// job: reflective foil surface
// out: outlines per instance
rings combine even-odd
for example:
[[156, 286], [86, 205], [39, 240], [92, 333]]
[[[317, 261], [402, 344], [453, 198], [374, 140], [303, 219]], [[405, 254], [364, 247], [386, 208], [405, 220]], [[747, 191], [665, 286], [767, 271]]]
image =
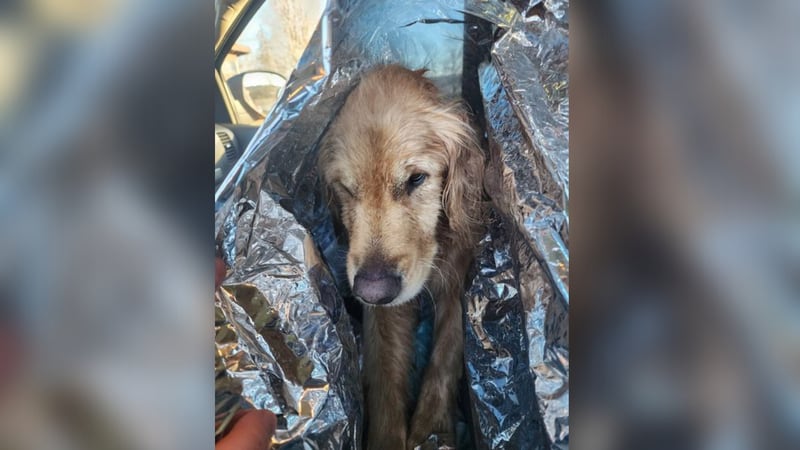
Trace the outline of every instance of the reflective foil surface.
[[[320, 189], [316, 166], [317, 144], [360, 74], [379, 63], [400, 63], [412, 69], [428, 68], [427, 75], [448, 97], [461, 95], [465, 13], [491, 22], [496, 40], [479, 73], [486, 120], [490, 165], [485, 188], [494, 210], [465, 297], [465, 360], [472, 433], [477, 448], [568, 448], [568, 190], [567, 2], [533, 2], [515, 6], [498, 1], [416, 1], [330, 1], [311, 41], [278, 102], [216, 194], [216, 237], [230, 273], [216, 295], [217, 431], [222, 433], [234, 413], [241, 407], [270, 409], [280, 416], [274, 443], [281, 448], [359, 448], [363, 416], [356, 325], [345, 309], [340, 249]], [[427, 440], [436, 449], [436, 435]]]

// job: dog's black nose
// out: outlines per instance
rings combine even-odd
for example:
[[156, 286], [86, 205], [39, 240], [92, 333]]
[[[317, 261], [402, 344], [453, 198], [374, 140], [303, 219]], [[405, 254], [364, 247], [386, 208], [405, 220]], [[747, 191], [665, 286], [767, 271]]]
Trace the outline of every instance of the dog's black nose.
[[367, 303], [378, 305], [384, 305], [389, 303], [397, 297], [401, 289], [401, 277], [393, 271], [382, 265], [369, 265], [360, 269], [354, 277], [353, 290], [354, 295]]

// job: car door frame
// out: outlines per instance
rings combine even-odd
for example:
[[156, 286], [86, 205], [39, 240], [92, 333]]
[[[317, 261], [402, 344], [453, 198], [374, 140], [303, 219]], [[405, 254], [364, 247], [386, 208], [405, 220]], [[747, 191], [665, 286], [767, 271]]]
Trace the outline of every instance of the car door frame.
[[222, 65], [227, 54], [247, 25], [266, 0], [252, 0], [245, 6], [233, 20], [233, 25], [226, 31], [224, 36], [215, 49], [214, 62], [214, 70], [216, 87], [215, 98], [215, 123], [222, 124], [240, 124], [234, 110], [230, 90], [224, 80], [221, 71]]

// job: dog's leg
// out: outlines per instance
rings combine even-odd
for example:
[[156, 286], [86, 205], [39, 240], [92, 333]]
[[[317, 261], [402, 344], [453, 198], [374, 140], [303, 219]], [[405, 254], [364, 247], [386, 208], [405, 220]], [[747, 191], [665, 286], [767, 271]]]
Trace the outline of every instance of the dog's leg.
[[368, 449], [405, 450], [408, 433], [407, 423], [410, 411], [409, 398], [409, 376], [413, 353], [413, 334], [417, 316], [416, 307], [410, 303], [396, 307], [365, 308], [364, 364], [367, 399], [368, 429]]
[[453, 271], [453, 276], [438, 282], [434, 279], [431, 283], [436, 303], [436, 313], [434, 335], [435, 340], [430, 360], [426, 369], [421, 391], [410, 426], [408, 448], [412, 448], [434, 433], [438, 434], [448, 445], [455, 446], [455, 416], [458, 384], [463, 371], [463, 329], [461, 313], [462, 277], [469, 263], [457, 261], [468, 261], [467, 257], [450, 260], [448, 265]]

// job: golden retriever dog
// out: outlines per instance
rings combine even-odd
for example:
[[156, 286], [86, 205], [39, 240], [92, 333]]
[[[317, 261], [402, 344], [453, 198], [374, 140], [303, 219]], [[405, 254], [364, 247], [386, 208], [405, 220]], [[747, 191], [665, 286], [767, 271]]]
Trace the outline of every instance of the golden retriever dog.
[[[346, 259], [347, 276], [354, 295], [364, 304], [364, 378], [368, 449], [411, 449], [434, 433], [454, 439], [457, 386], [463, 370], [463, 338], [461, 303], [466, 275], [482, 225], [482, 180], [485, 160], [466, 112], [459, 104], [443, 102], [436, 87], [418, 71], [413, 71], [394, 65], [377, 68], [363, 76], [334, 120], [323, 141], [319, 161], [321, 174], [332, 201], [332, 210], [347, 232], [349, 247]], [[433, 348], [416, 405], [411, 404], [410, 371], [412, 367], [414, 332], [418, 319], [418, 303], [413, 300], [426, 289], [434, 300], [435, 319]]]

